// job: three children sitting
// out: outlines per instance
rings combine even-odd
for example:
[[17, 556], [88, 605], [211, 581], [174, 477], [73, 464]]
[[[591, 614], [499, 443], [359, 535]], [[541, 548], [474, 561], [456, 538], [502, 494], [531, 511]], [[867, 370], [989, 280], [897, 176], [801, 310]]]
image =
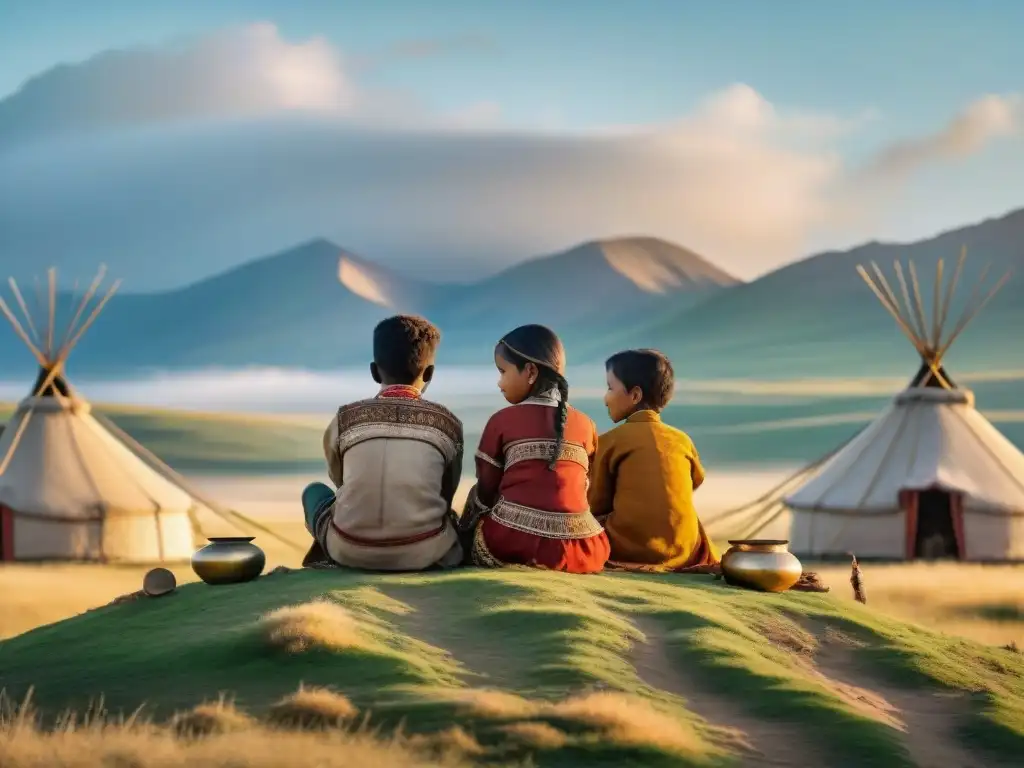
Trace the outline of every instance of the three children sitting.
[[452, 412], [421, 397], [433, 375], [440, 332], [422, 317], [398, 316], [382, 321], [375, 330], [371, 376], [382, 388], [375, 397], [341, 407], [324, 434], [324, 448], [333, 489], [319, 482], [306, 487], [302, 499], [307, 529], [315, 540], [303, 564], [329, 563], [368, 570], [409, 571], [434, 567], [522, 565], [574, 573], [596, 573], [609, 564], [623, 568], [680, 570], [717, 563], [718, 556], [693, 510], [693, 493], [705, 478], [698, 455], [688, 435], [661, 422], [659, 413], [670, 400], [675, 380], [667, 357], [653, 350], [633, 350], [617, 354], [606, 362], [608, 389], [604, 400], [613, 421], [624, 423], [599, 437], [593, 420], [569, 405], [564, 348], [556, 334], [542, 325], [516, 327], [499, 341], [494, 352], [499, 388], [510, 405], [489, 418], [475, 452], [476, 480], [461, 518], [451, 508], [463, 466], [463, 425]]

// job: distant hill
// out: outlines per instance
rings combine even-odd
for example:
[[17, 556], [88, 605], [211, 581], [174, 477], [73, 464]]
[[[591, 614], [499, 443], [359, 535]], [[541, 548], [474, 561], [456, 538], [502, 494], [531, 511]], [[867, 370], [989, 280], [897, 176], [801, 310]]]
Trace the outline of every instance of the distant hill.
[[[624, 324], [632, 325], [711, 296], [738, 281], [690, 251], [655, 238], [623, 238], [583, 244], [568, 251], [526, 262], [473, 285], [435, 285], [410, 280], [345, 251], [339, 245], [320, 239], [249, 263], [181, 289], [157, 293], [115, 295], [72, 357], [71, 370], [103, 376], [149, 369], [219, 366], [291, 366], [324, 369], [367, 362], [372, 328], [381, 318], [400, 311], [426, 314], [444, 330], [443, 360], [469, 363], [486, 362], [490, 349], [500, 335], [520, 323], [539, 322], [551, 325], [567, 336], [600, 337]], [[15, 370], [30, 369], [33, 362], [14, 334], [0, 334], [0, 352]], [[62, 307], [71, 307], [71, 296], [64, 296]]]
[[[588, 242], [559, 253], [525, 261], [494, 276], [469, 285], [438, 285], [409, 280], [322, 239], [257, 260], [176, 291], [115, 296], [72, 358], [72, 373], [106, 376], [163, 368], [282, 366], [327, 369], [367, 362], [372, 326], [394, 312], [424, 313], [444, 331], [441, 363], [485, 365], [496, 339], [516, 325], [534, 321], [554, 327], [567, 343], [571, 364], [601, 361], [612, 351], [633, 346], [656, 346], [672, 355], [679, 377], [818, 377], [913, 374], [913, 349], [855, 271], [857, 265], [878, 262], [898, 292], [892, 261], [914, 262], [927, 308], [932, 307], [935, 264], [942, 257], [948, 281], [963, 245], [969, 251], [949, 322], [955, 320], [986, 264], [992, 264], [986, 282], [992, 284], [1008, 269], [1015, 270], [1010, 281], [956, 343], [950, 357], [953, 378], [958, 370], [1024, 369], [1024, 210], [908, 244], [871, 242], [845, 252], [821, 252], [745, 284], [691, 251], [656, 238], [628, 237]], [[30, 371], [33, 362], [14, 333], [0, 333], [0, 354], [9, 373]]]
[[1008, 215], [944, 233], [930, 239], [908, 244], [871, 242], [847, 251], [820, 253], [716, 295], [695, 307], [683, 306], [667, 316], [626, 329], [616, 340], [622, 345], [649, 345], [661, 348], [676, 360], [678, 373], [687, 376], [789, 376], [886, 375], [905, 370], [908, 377], [913, 373], [914, 352], [894, 321], [856, 272], [857, 265], [876, 262], [902, 300], [902, 294], [893, 265], [895, 260], [914, 262], [926, 310], [931, 311], [937, 261], [943, 258], [945, 278], [949, 282], [964, 245], [968, 251], [947, 326], [951, 328], [986, 266], [991, 264], [983, 285], [992, 286], [1008, 269], [1013, 271], [1011, 278], [955, 343], [949, 357], [955, 368], [1024, 369], [1024, 209]]
[[584, 243], [566, 251], [524, 262], [478, 283], [455, 290], [445, 297], [444, 304], [432, 307], [432, 316], [444, 330], [446, 359], [473, 360], [486, 353], [502, 334], [523, 323], [541, 323], [556, 329], [567, 343], [576, 346], [683, 308], [687, 308], [741, 282], [690, 250], [654, 237], [625, 237]]
[[[368, 338], [374, 324], [395, 311], [423, 311], [434, 299], [436, 287], [408, 280], [362, 259], [325, 240], [314, 240], [292, 249], [257, 260], [184, 288], [160, 293], [115, 295], [72, 356], [73, 371], [106, 374], [150, 368], [269, 365], [332, 368], [365, 356]], [[0, 350], [8, 360], [32, 361], [13, 334], [1, 334]], [[19, 347], [8, 355], [10, 346]]]

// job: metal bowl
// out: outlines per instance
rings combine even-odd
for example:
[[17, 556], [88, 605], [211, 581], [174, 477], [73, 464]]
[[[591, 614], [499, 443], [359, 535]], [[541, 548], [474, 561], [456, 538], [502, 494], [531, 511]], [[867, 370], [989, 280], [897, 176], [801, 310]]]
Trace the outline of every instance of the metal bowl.
[[143, 592], [150, 597], [157, 597], [169, 594], [175, 590], [176, 586], [176, 579], [173, 572], [165, 568], [159, 567], [147, 572], [144, 577], [143, 584]]
[[217, 585], [247, 582], [256, 578], [261, 574], [266, 564], [266, 554], [257, 546], [251, 543], [255, 537], [211, 537], [208, 544], [194, 553], [190, 562], [194, 571], [206, 584]]
[[730, 585], [768, 592], [784, 592], [797, 583], [802, 574], [802, 565], [796, 556], [788, 552], [788, 540], [734, 540], [729, 542], [730, 547], [721, 558], [721, 566], [724, 579]]

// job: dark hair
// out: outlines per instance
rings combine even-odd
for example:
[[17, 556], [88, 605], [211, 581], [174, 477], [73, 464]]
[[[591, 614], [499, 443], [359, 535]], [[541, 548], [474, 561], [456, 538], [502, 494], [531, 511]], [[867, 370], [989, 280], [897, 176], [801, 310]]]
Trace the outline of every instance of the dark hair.
[[381, 321], [375, 328], [373, 334], [373, 355], [374, 361], [380, 370], [396, 383], [405, 384], [412, 384], [433, 361], [441, 336], [440, 332], [434, 325], [424, 318], [410, 315], [397, 315]]
[[494, 351], [521, 371], [531, 362], [537, 366], [539, 373], [530, 395], [537, 395], [555, 387], [561, 396], [557, 407], [555, 425], [555, 448], [548, 465], [549, 470], [554, 470], [562, 449], [568, 410], [569, 384], [564, 376], [565, 364], [565, 350], [558, 336], [549, 328], [539, 325], [525, 325], [516, 328], [504, 336]]
[[655, 349], [635, 349], [619, 352], [609, 358], [605, 364], [606, 370], [612, 373], [624, 386], [628, 392], [635, 387], [640, 389], [642, 393], [641, 405], [656, 411], [662, 410], [671, 400], [675, 383], [673, 367], [667, 356]]

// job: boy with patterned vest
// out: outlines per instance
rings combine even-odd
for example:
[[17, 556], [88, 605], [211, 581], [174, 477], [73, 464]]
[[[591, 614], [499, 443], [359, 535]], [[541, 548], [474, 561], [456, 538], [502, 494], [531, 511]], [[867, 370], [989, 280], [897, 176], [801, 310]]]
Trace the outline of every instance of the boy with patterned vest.
[[423, 317], [395, 316], [382, 321], [374, 330], [371, 376], [382, 387], [375, 397], [341, 406], [324, 434], [324, 447], [329, 476], [337, 491], [322, 483], [308, 485], [302, 496], [306, 526], [315, 540], [303, 563], [307, 565], [328, 562], [361, 569], [387, 571], [409, 571], [461, 565], [463, 555], [450, 505], [462, 473], [463, 429], [461, 421], [445, 407], [421, 398], [432, 377], [440, 332]]

